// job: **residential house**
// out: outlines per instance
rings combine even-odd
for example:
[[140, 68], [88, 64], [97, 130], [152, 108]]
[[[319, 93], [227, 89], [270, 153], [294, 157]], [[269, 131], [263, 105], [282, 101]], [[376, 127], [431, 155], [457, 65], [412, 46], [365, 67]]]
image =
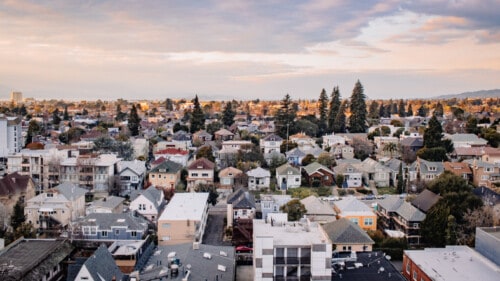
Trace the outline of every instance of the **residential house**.
[[350, 220], [354, 223], [358, 225], [365, 230], [377, 230], [377, 217], [370, 207], [360, 201], [354, 197], [344, 197], [343, 199], [338, 201], [334, 201], [334, 209], [337, 214], [337, 219], [346, 218]]
[[118, 266], [123, 273], [129, 274], [144, 267], [144, 266], [152, 255], [156, 246], [151, 236], [147, 236], [145, 239], [135, 240], [116, 240], [110, 245], [108, 249], [112, 254], [117, 266]]
[[484, 186], [489, 188], [494, 189], [500, 185], [500, 166], [486, 162], [473, 160], [474, 161], [465, 161], [471, 165], [473, 176], [473, 184], [477, 187]]
[[123, 274], [120, 269], [117, 265], [112, 255], [108, 249], [103, 243], [94, 252], [90, 257], [85, 260], [80, 269], [74, 280], [76, 281], [85, 280], [91, 281], [114, 280], [123, 280]]
[[215, 246], [203, 244], [184, 243], [175, 245], [159, 245], [144, 267], [130, 274], [130, 280], [170, 280], [174, 281], [189, 280], [223, 280], [234, 281], [236, 275], [235, 252], [233, 247], [227, 246]]
[[269, 171], [259, 167], [256, 168], [251, 170], [247, 172], [248, 180], [248, 186], [250, 190], [255, 190], [266, 189], [270, 187], [270, 179], [271, 175]]
[[18, 202], [24, 206], [26, 201], [29, 200], [35, 196], [35, 188], [34, 183], [29, 176], [19, 175], [16, 171], [15, 173], [7, 174], [2, 178], [0, 180], [0, 225], [3, 226], [10, 225], [10, 219], [14, 211], [14, 207]]
[[276, 222], [273, 220], [254, 220], [253, 245], [253, 264], [254, 280], [260, 281], [285, 280], [331, 280], [331, 275], [332, 242], [326, 234], [317, 223], [310, 222], [305, 219], [298, 222]]
[[201, 130], [199, 131], [194, 133], [193, 136], [193, 142], [196, 142], [200, 144], [203, 144], [208, 141], [212, 141], [212, 135], [210, 134], [205, 130]]
[[297, 147], [303, 151], [311, 150], [312, 149], [317, 147], [317, 145], [314, 139], [304, 133], [296, 133], [298, 134], [291, 135], [289, 138], [290, 141], [297, 144]]
[[377, 209], [377, 214], [380, 220], [381, 226], [384, 230], [391, 230], [385, 232], [391, 237], [391, 231], [396, 231], [402, 233], [407, 240], [408, 244], [412, 245], [416, 245], [420, 244], [421, 235], [420, 234], [420, 225], [424, 220], [426, 215], [404, 199], [395, 196], [391, 196], [379, 201]]
[[423, 137], [405, 137], [407, 138], [403, 138], [400, 142], [401, 146], [401, 153], [403, 156], [403, 158], [412, 159], [416, 159], [416, 154], [419, 149], [423, 148], [424, 144], [423, 143]]
[[197, 242], [202, 243], [202, 239], [204, 234], [208, 213], [208, 193], [199, 193], [189, 192], [187, 193], [176, 193], [164, 210], [158, 220], [157, 228], [158, 230], [158, 245], [168, 245]]
[[390, 186], [391, 170], [382, 164], [370, 158], [366, 158], [362, 163], [358, 165], [359, 170], [363, 171], [363, 181], [371, 186], [374, 185], [377, 187], [386, 187]]
[[337, 166], [333, 169], [335, 175], [343, 175], [344, 179], [343, 183], [338, 183], [337, 181], [337, 185], [338, 187], [347, 188], [355, 188], [360, 187], [363, 185], [362, 180], [362, 171], [353, 164], [348, 162], [344, 163], [340, 162]]
[[406, 179], [406, 172], [407, 165], [405, 162], [395, 158], [383, 158], [379, 160], [379, 162], [388, 168], [390, 173], [389, 186], [397, 186], [398, 176], [400, 172], [400, 166], [401, 168], [402, 176], [403, 180]]
[[234, 138], [234, 134], [230, 131], [226, 129], [222, 128], [214, 133], [215, 139], [215, 140], [220, 141], [226, 141], [233, 140]]
[[286, 163], [276, 168], [276, 173], [277, 187], [281, 190], [287, 190], [290, 188], [296, 188], [301, 186], [301, 175], [300, 170], [292, 166], [288, 163]]
[[280, 207], [284, 205], [290, 201], [292, 196], [288, 195], [284, 195], [266, 194], [262, 194], [260, 200], [261, 198], [261, 208], [262, 216], [263, 220], [268, 218], [268, 214], [279, 213], [281, 212]]
[[255, 216], [256, 207], [254, 195], [250, 193], [244, 188], [239, 188], [234, 192], [227, 197], [227, 226], [233, 226], [239, 220], [252, 220]]
[[186, 166], [188, 162], [190, 156], [188, 150], [177, 148], [166, 148], [161, 150], [157, 150], [154, 154], [155, 159], [163, 158], [174, 162], [179, 164], [183, 166]]
[[317, 162], [313, 162], [308, 165], [302, 168], [301, 170], [305, 180], [311, 187], [328, 186], [333, 186], [335, 183], [334, 172], [328, 168]]
[[345, 144], [336, 144], [336, 145], [330, 147], [330, 154], [336, 159], [353, 159], [354, 157], [354, 149], [352, 146]]
[[189, 150], [192, 146], [192, 140], [191, 134], [188, 133], [182, 130], [179, 130], [173, 134], [171, 141], [175, 148], [180, 148], [185, 150]]
[[287, 161], [292, 165], [297, 166], [298, 166], [302, 165], [302, 161], [303, 159], [307, 154], [301, 150], [297, 147], [285, 152], [285, 153]]
[[464, 162], [445, 162], [443, 163], [444, 167], [444, 170], [452, 173], [464, 179], [469, 182], [471, 182], [473, 178], [472, 170], [470, 168], [468, 163]]
[[187, 186], [188, 190], [192, 190], [196, 189], [198, 185], [214, 185], [214, 172], [215, 164], [206, 158], [201, 158], [192, 162], [187, 168], [188, 172], [187, 181]]
[[476, 227], [475, 244], [475, 250], [488, 259], [494, 262], [498, 266], [500, 266], [500, 229], [497, 225], [492, 227]]
[[164, 197], [164, 192], [152, 185], [146, 189], [140, 191], [138, 196], [132, 200], [129, 207], [131, 211], [134, 211], [140, 214], [152, 222], [156, 222], [157, 219], [163, 207], [165, 202]]
[[26, 239], [22, 238], [13, 242], [6, 248], [0, 252], [0, 280], [38, 280], [53, 281], [60, 280], [64, 275], [64, 269], [70, 255], [74, 251], [74, 247], [68, 240], [40, 239]]
[[336, 246], [332, 250], [335, 252], [371, 252], [374, 242], [366, 232], [358, 225], [354, 223], [350, 220], [345, 218], [342, 218], [336, 221], [328, 222], [322, 225], [321, 226], [332, 242], [332, 244]]
[[24, 139], [22, 135], [21, 119], [18, 117], [11, 117], [0, 114], [0, 158], [5, 158], [10, 155], [20, 152], [24, 144]]
[[71, 230], [73, 239], [96, 240], [133, 240], [142, 239], [148, 234], [148, 221], [144, 218], [140, 216], [136, 216], [132, 213], [91, 213], [73, 224]]
[[483, 150], [482, 161], [495, 164], [500, 164], [500, 148], [489, 147], [485, 147]]
[[261, 139], [260, 140], [260, 145], [261, 150], [264, 155], [273, 153], [274, 152], [280, 152], [280, 148], [282, 143], [283, 143], [283, 139], [279, 136], [274, 134], [271, 134]]
[[180, 181], [180, 174], [182, 169], [181, 165], [175, 162], [167, 160], [152, 169], [149, 173], [148, 180], [152, 185], [165, 190], [173, 190], [177, 185]]
[[230, 140], [226, 141], [223, 141], [222, 144], [222, 150], [226, 149], [229, 150], [237, 150], [235, 151], [242, 150], [247, 150], [253, 146], [252, 142], [251, 141], [241, 140]]
[[418, 179], [418, 178], [423, 181], [431, 181], [436, 178], [440, 176], [444, 171], [444, 167], [443, 162], [435, 162], [429, 161], [419, 158], [415, 162], [410, 165], [409, 170], [409, 181], [414, 181]]
[[307, 211], [305, 217], [312, 222], [316, 222], [321, 224], [331, 222], [336, 220], [336, 214], [333, 209], [333, 208], [329, 203], [324, 201], [313, 195], [311, 195], [299, 201], [303, 204]]
[[32, 223], [35, 228], [46, 229], [51, 229], [57, 227], [66, 227], [70, 222], [75, 220], [85, 214], [85, 195], [87, 190], [70, 183], [64, 183], [57, 186], [26, 201], [26, 205], [24, 211], [27, 223]]
[[346, 142], [344, 137], [343, 137], [333, 133], [328, 135], [328, 134], [323, 136], [322, 138], [323, 140], [322, 147], [325, 151], [327, 148], [331, 148], [334, 147], [338, 145], [345, 145]]
[[454, 134], [445, 134], [443, 138], [451, 140], [452, 143], [454, 148], [465, 147], [484, 147], [487, 145], [488, 141], [482, 138], [481, 138], [474, 134], [467, 134], [458, 133]]
[[227, 167], [227, 168], [220, 170], [218, 175], [219, 177], [220, 183], [218, 187], [218, 189], [231, 190], [232, 192], [233, 187], [237, 185], [241, 187], [242, 183], [237, 181], [243, 173], [242, 171], [236, 168], [232, 167]]
[[123, 161], [123, 160], [117, 163], [117, 172], [119, 179], [119, 194], [124, 195], [130, 194], [131, 191], [140, 189], [143, 185], [146, 171], [145, 161], [134, 160], [132, 161]]
[[456, 147], [458, 148], [454, 148], [454, 150], [451, 154], [451, 158], [455, 160], [455, 161], [459, 161], [471, 159], [481, 160], [482, 156], [484, 155], [485, 149], [484, 147]]
[[425, 214], [427, 214], [431, 207], [435, 204], [441, 199], [440, 195], [436, 194], [431, 191], [427, 189], [425, 189], [415, 197], [411, 202], [412, 205], [421, 211]]
[[447, 246], [444, 248], [426, 248], [423, 250], [405, 250], [403, 254], [403, 276], [408, 280], [429, 281], [433, 280], [452, 281], [463, 281], [474, 280], [489, 281], [498, 280], [499, 274], [497, 265], [473, 249], [467, 246]]
[[92, 213], [122, 213], [124, 210], [124, 204], [125, 198], [116, 196], [106, 196], [108, 197], [101, 198], [92, 202], [88, 204], [85, 211], [86, 215], [88, 215]]

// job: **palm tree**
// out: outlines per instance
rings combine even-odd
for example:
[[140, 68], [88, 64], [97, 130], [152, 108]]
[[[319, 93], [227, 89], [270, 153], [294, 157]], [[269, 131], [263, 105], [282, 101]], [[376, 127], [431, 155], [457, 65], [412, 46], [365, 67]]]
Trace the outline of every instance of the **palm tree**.
[[383, 150], [385, 152], [389, 152], [390, 154], [391, 159], [393, 155], [393, 153], [398, 151], [398, 146], [397, 144], [393, 142], [390, 142], [385, 144]]

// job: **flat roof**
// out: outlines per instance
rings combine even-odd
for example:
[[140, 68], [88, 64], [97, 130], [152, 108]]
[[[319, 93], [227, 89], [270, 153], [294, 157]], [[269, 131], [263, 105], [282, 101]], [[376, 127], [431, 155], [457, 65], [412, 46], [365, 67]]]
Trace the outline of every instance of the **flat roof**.
[[253, 228], [254, 236], [256, 237], [273, 236], [273, 245], [307, 245], [328, 243], [331, 244], [330, 239], [319, 229], [319, 225], [316, 223], [297, 222], [275, 223], [272, 226], [270, 221], [266, 222], [265, 220], [253, 220]]
[[208, 199], [209, 193], [200, 193], [190, 192], [188, 193], [176, 193], [172, 198], [159, 218], [159, 220], [193, 220], [197, 221], [201, 220]]
[[[379, 251], [373, 252], [356, 252], [356, 260], [350, 260], [343, 262], [334, 263], [333, 267], [332, 278], [331, 280], [356, 281], [384, 281], [388, 280], [397, 281], [402, 281], [406, 280], [401, 274], [399, 270], [391, 263], [389, 258]], [[342, 256], [342, 253], [337, 253], [341, 256]]]
[[500, 268], [495, 264], [468, 246], [448, 246], [445, 248], [429, 248], [422, 250], [408, 250], [404, 252], [409, 258], [433, 280], [443, 280], [464, 281], [473, 280], [490, 281], [499, 280], [500, 274]]

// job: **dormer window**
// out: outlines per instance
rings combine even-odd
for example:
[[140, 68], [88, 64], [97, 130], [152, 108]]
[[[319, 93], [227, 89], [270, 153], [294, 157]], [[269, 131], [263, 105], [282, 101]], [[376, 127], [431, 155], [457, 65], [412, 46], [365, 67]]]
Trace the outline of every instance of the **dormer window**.
[[430, 166], [429, 169], [429, 171], [436, 171], [437, 170], [436, 166]]

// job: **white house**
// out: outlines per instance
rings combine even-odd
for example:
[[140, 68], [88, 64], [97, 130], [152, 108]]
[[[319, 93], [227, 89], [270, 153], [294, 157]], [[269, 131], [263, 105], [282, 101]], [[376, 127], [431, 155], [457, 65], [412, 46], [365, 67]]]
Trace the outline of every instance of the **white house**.
[[296, 188], [301, 186], [301, 174], [300, 170], [292, 166], [288, 163], [286, 163], [276, 168], [276, 177], [278, 186], [276, 187], [282, 190], [286, 190], [290, 188]]
[[277, 135], [273, 134], [271, 134], [262, 139], [260, 139], [260, 147], [264, 155], [269, 154], [275, 152], [280, 152], [280, 147], [283, 141], [283, 139]]
[[333, 134], [328, 135], [324, 135], [323, 138], [322, 148], [325, 149], [329, 148], [327, 147], [332, 147], [336, 145], [345, 145], [346, 142], [344, 137], [331, 133]]
[[146, 171], [145, 161], [134, 160], [132, 161], [121, 161], [117, 163], [117, 172], [119, 177], [120, 193], [122, 195], [130, 194], [131, 190], [136, 190], [141, 188], [143, 183]]
[[122, 280], [123, 274], [120, 269], [117, 265], [112, 255], [106, 246], [103, 243], [94, 253], [93, 255], [86, 259], [79, 271], [74, 280], [77, 281], [91, 281], [114, 280]]
[[271, 176], [270, 171], [264, 169], [260, 167], [258, 167], [254, 169], [247, 172], [248, 178], [248, 185], [249, 189], [254, 190], [255, 190], [263, 188], [269, 188], [270, 186], [270, 178]]
[[151, 186], [146, 189], [141, 191], [139, 196], [134, 199], [130, 204], [130, 210], [135, 211], [142, 215], [152, 222], [156, 222], [157, 219], [164, 205], [164, 194], [162, 190], [158, 190], [155, 186]]

